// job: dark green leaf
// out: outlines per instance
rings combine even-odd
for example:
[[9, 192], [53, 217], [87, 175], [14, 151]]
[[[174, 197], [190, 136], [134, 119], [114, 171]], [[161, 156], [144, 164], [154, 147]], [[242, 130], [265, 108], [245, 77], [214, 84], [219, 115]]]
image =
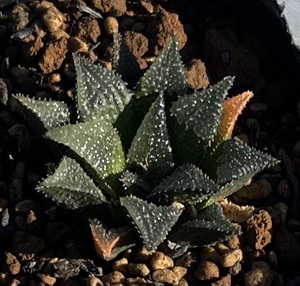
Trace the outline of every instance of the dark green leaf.
[[192, 94], [186, 95], [178, 99], [171, 108], [171, 113], [176, 117], [179, 124], [183, 124], [187, 130], [193, 130], [196, 135], [203, 140], [211, 141], [214, 137], [216, 133], [222, 111], [222, 104], [225, 98], [228, 94], [228, 90], [232, 87], [234, 77], [225, 77], [223, 80], [214, 85], [200, 91], [196, 91]]
[[201, 202], [211, 197], [220, 188], [212, 181], [199, 169], [193, 165], [179, 166], [172, 174], [161, 182], [151, 193], [151, 197], [158, 197], [160, 201], [161, 199], [165, 198], [166, 201], [176, 201], [182, 203], [186, 203], [193, 204]]
[[180, 57], [179, 51], [178, 44], [176, 37], [172, 37], [172, 39], [168, 45], [157, 58], [155, 62], [153, 63], [140, 80], [137, 87], [137, 91], [136, 96], [138, 97], [143, 96], [154, 93], [160, 93], [166, 91], [170, 94], [174, 92], [178, 94], [182, 93], [187, 87], [187, 77], [185, 69]]
[[181, 214], [184, 208], [182, 204], [178, 203], [174, 203], [169, 206], [157, 206], [154, 204], [143, 200], [136, 197], [131, 196], [129, 197], [124, 197], [120, 198], [121, 204], [123, 206], [126, 208], [130, 216], [134, 222], [143, 240], [143, 242], [148, 250], [155, 250], [158, 245], [165, 239], [168, 233], [176, 222]]
[[163, 96], [164, 95], [160, 94], [151, 107], [149, 111], [145, 117], [134, 138], [130, 148], [127, 156], [127, 160], [129, 164], [138, 164], [143, 166], [147, 169], [160, 167], [172, 163], [172, 150], [170, 145], [169, 136], [167, 130], [166, 121], [166, 117], [164, 109], [164, 103]]
[[125, 107], [129, 102], [131, 98], [131, 94], [126, 87], [126, 83], [117, 75], [112, 71], [106, 69], [100, 65], [93, 64], [88, 60], [77, 55], [74, 55], [74, 61], [77, 77], [77, 106], [80, 120], [85, 121], [97, 118], [107, 121], [113, 124]]
[[47, 137], [70, 148], [73, 151], [89, 165], [95, 171], [99, 178], [104, 179], [113, 174], [117, 174], [123, 171], [125, 164], [125, 158], [120, 139], [115, 129], [111, 125], [111, 124], [104, 121], [100, 122], [96, 120], [80, 123], [73, 125], [68, 125], [56, 128], [51, 130], [46, 133]]
[[37, 186], [37, 190], [42, 192], [48, 197], [59, 203], [65, 203], [67, 207], [75, 209], [76, 208], [83, 207], [89, 205], [97, 205], [106, 202], [106, 198], [93, 182], [87, 175], [78, 163], [74, 160], [68, 157], [64, 157], [60, 164], [53, 174], [49, 176], [44, 180]]
[[60, 101], [55, 101], [39, 100], [31, 98], [21, 95], [15, 95], [13, 98], [17, 101], [18, 105], [13, 108], [16, 112], [20, 113], [26, 117], [29, 121], [30, 125], [39, 132], [42, 133], [58, 126], [66, 124], [70, 122], [70, 111], [68, 105]]
[[189, 244], [192, 246], [208, 245], [227, 240], [231, 236], [236, 234], [240, 234], [239, 229], [233, 225], [230, 221], [226, 219], [223, 213], [222, 209], [219, 204], [215, 204], [208, 207], [199, 213], [197, 218], [187, 222], [182, 225], [179, 230], [170, 236], [170, 240], [176, 242], [180, 244]]

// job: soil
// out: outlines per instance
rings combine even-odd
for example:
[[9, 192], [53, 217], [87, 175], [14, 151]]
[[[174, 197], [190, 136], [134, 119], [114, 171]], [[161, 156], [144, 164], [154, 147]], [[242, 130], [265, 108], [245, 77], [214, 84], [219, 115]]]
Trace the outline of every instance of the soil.
[[[71, 0], [27, 1], [1, 0], [0, 7], [0, 211], [1, 218], [0, 235], [0, 285], [220, 285], [300, 285], [300, 201], [299, 190], [300, 168], [300, 115], [299, 82], [300, 64], [288, 37], [277, 18], [257, 1], [244, 1], [242, 5], [234, 1], [145, 1]], [[250, 185], [244, 187], [229, 199], [232, 203], [222, 202], [225, 214], [243, 227], [243, 235], [212, 247], [182, 251], [178, 257], [172, 256], [171, 247], [164, 243], [155, 254], [147, 254], [144, 249], [134, 249], [110, 262], [105, 262], [96, 256], [91, 236], [85, 219], [87, 210], [69, 211], [38, 194], [34, 189], [36, 184], [59, 159], [51, 152], [46, 141], [37, 136], [24, 119], [15, 114], [12, 95], [20, 93], [39, 98], [64, 100], [72, 105], [75, 92], [75, 73], [71, 53], [79, 53], [111, 69], [113, 33], [121, 33], [143, 71], [153, 62], [174, 33], [178, 37], [182, 58], [187, 68], [190, 87], [197, 89], [204, 88], [228, 75], [236, 76], [232, 95], [250, 89], [256, 94], [235, 126], [235, 136], [255, 147], [268, 152], [280, 159], [282, 164], [258, 174]], [[165, 266], [155, 266], [163, 261]]]

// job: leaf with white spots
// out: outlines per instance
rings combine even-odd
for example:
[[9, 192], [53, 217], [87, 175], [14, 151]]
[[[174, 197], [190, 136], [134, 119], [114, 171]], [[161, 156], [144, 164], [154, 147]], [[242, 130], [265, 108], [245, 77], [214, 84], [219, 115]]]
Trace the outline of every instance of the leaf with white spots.
[[228, 140], [221, 143], [211, 156], [209, 156], [206, 160], [208, 166], [207, 171], [210, 177], [219, 184], [223, 185], [227, 183], [238, 179], [250, 174], [254, 175], [261, 171], [265, 168], [273, 166], [279, 163], [279, 161], [271, 156], [267, 154], [245, 144], [235, 140]]
[[113, 124], [130, 100], [132, 95], [126, 87], [126, 83], [117, 75], [113, 72], [99, 65], [92, 64], [90, 61], [77, 55], [74, 55], [74, 61], [77, 77], [77, 106], [80, 120], [85, 121], [97, 118], [107, 121]]
[[212, 141], [216, 133], [219, 124], [222, 111], [222, 104], [227, 95], [229, 90], [233, 84], [234, 77], [226, 77], [216, 84], [200, 91], [195, 91], [192, 93], [179, 98], [171, 107], [171, 112], [176, 118], [179, 124], [183, 124], [187, 130], [193, 130], [196, 135], [203, 140]]
[[146, 166], [146, 169], [151, 168], [155, 168], [171, 164], [173, 160], [172, 157], [172, 150], [170, 144], [166, 121], [166, 117], [164, 109], [165, 105], [164, 104], [163, 94], [160, 94], [154, 102], [150, 108], [137, 132], [137, 133], [133, 140], [127, 156], [127, 160], [130, 165], [133, 164], [139, 165]]
[[129, 244], [128, 242], [124, 244], [123, 237], [127, 233], [126, 228], [114, 229], [115, 228], [107, 229], [98, 219], [90, 219], [90, 227], [93, 239], [96, 252], [99, 256], [107, 261], [114, 259], [118, 254], [135, 245], [134, 243]]
[[150, 196], [152, 197], [156, 197], [160, 200], [165, 199], [164, 201], [174, 201], [179, 202], [185, 204], [194, 204], [199, 203], [209, 198], [218, 191], [219, 187], [211, 180], [199, 169], [193, 165], [187, 165], [179, 167], [169, 176], [165, 179], [156, 187], [152, 190]]
[[121, 205], [125, 207], [134, 222], [146, 248], [151, 251], [156, 249], [159, 244], [165, 239], [168, 233], [177, 221], [182, 212], [184, 208], [183, 204], [178, 203], [174, 203], [169, 206], [157, 206], [153, 204], [133, 196], [128, 197], [120, 197]]
[[178, 243], [179, 244], [189, 244], [193, 246], [213, 245], [219, 242], [228, 240], [231, 236], [236, 234], [239, 235], [241, 231], [229, 221], [225, 217], [222, 210], [221, 206], [219, 204], [215, 204], [208, 207], [204, 210], [199, 213], [196, 219], [188, 221], [181, 225], [180, 229], [169, 237], [170, 240]]
[[45, 179], [37, 186], [37, 190], [43, 192], [45, 196], [50, 198], [59, 203], [63, 203], [69, 208], [75, 209], [81, 207], [92, 205], [97, 205], [106, 202], [106, 199], [102, 192], [96, 186], [92, 180], [75, 160], [68, 157], [64, 157], [58, 167], [53, 174], [49, 176]]
[[170, 42], [157, 58], [156, 60], [145, 73], [139, 82], [136, 89], [137, 91], [136, 96], [138, 97], [148, 95], [148, 94], [159, 93], [166, 91], [170, 94], [174, 93], [181, 94], [187, 87], [187, 75], [179, 53], [178, 41], [176, 37], [172, 37]]
[[98, 120], [83, 122], [75, 125], [68, 125], [59, 127], [51, 130], [46, 133], [46, 136], [52, 140], [64, 145], [68, 147], [87, 163], [96, 173], [100, 179], [104, 179], [113, 174], [118, 174], [124, 170], [125, 162], [124, 154], [119, 136], [116, 130], [112, 126], [111, 124], [105, 121], [101, 122]]
[[42, 133], [47, 130], [66, 124], [70, 122], [70, 111], [68, 106], [63, 102], [59, 101], [47, 100], [43, 100], [31, 98], [21, 95], [14, 95], [13, 97], [16, 101], [17, 105], [12, 104], [12, 109], [27, 118], [30, 124], [34, 129], [40, 133]]

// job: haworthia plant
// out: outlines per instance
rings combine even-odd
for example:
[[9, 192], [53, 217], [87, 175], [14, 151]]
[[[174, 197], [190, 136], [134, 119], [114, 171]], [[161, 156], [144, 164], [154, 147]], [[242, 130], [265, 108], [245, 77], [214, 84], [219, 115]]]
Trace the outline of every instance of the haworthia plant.
[[[45, 137], [63, 146], [68, 153], [61, 161], [55, 172], [39, 183], [36, 189], [59, 203], [63, 203], [70, 208], [77, 208], [91, 205], [106, 205], [112, 211], [104, 214], [106, 218], [106, 227], [101, 219], [102, 213], [96, 218], [90, 218], [90, 226], [97, 254], [108, 261], [127, 248], [140, 241], [150, 250], [154, 250], [167, 237], [177, 243], [187, 245], [212, 244], [238, 233], [239, 229], [225, 218], [217, 201], [230, 195], [238, 190], [256, 174], [265, 168], [277, 164], [279, 160], [231, 138], [234, 125], [239, 115], [253, 94], [246, 92], [234, 97], [228, 98], [228, 92], [234, 81], [234, 77], [227, 77], [206, 89], [194, 91], [188, 88], [186, 73], [180, 57], [176, 38], [174, 37], [155, 62], [143, 75], [135, 62], [128, 70], [126, 59], [133, 64], [133, 57], [128, 56], [128, 48], [119, 36], [115, 40], [115, 55], [113, 65], [117, 71], [109, 71], [75, 54], [74, 59], [77, 76], [76, 116], [71, 113], [71, 108], [62, 102], [31, 99], [21, 95], [14, 96], [20, 107], [19, 109], [34, 126], [38, 126], [46, 130]], [[130, 79], [129, 71], [135, 76], [128, 85], [123, 79]], [[193, 215], [187, 210], [191, 208], [195, 210]], [[126, 232], [121, 230], [127, 224]], [[77, 116], [76, 122], [71, 121]]]

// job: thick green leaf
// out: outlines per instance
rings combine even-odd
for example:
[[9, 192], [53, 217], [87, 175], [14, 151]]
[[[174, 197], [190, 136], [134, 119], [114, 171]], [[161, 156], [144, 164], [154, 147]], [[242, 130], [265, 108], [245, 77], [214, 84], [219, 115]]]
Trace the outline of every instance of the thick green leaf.
[[130, 165], [133, 164], [145, 166], [146, 169], [151, 168], [155, 168], [170, 164], [173, 161], [172, 156], [172, 150], [170, 144], [169, 137], [167, 129], [166, 121], [166, 117], [164, 109], [165, 105], [164, 104], [163, 96], [164, 95], [160, 94], [151, 107], [149, 111], [145, 117], [134, 138], [130, 148], [127, 156], [127, 160]]
[[37, 186], [37, 190], [43, 192], [45, 196], [50, 198], [59, 203], [65, 203], [68, 208], [73, 208], [73, 209], [90, 205], [97, 205], [107, 201], [102, 192], [97, 188], [92, 180], [88, 176], [81, 167], [75, 160], [68, 157], [64, 157], [58, 167], [53, 174], [49, 176], [45, 179]]
[[125, 158], [120, 139], [115, 129], [111, 125], [111, 124], [105, 121], [101, 122], [98, 120], [83, 122], [75, 125], [68, 125], [56, 128], [51, 130], [46, 133], [47, 137], [55, 141], [68, 147], [87, 163], [96, 173], [101, 180], [113, 174], [117, 174], [123, 171], [125, 164]]
[[212, 155], [208, 157], [206, 161], [208, 167], [207, 172], [211, 178], [219, 184], [223, 185], [227, 183], [238, 179], [250, 174], [253, 175], [263, 170], [264, 168], [273, 166], [279, 163], [279, 161], [271, 156], [256, 149], [240, 142], [235, 140], [228, 140], [223, 142], [222, 142]]
[[126, 170], [122, 175], [120, 179], [120, 180], [123, 184], [123, 188], [124, 188], [127, 194], [132, 194], [136, 195], [136, 194], [141, 192], [144, 193], [144, 194], [149, 192], [150, 191], [150, 187], [147, 183], [139, 174], [131, 172], [128, 170]]
[[129, 88], [133, 89], [136, 85], [138, 81], [141, 77], [142, 76], [142, 72], [134, 56], [133, 56], [124, 40], [122, 38], [121, 34], [118, 34], [114, 35], [114, 47], [113, 64], [113, 68], [116, 72], [117, 74], [121, 75], [122, 79], [127, 83]]
[[171, 107], [171, 113], [176, 117], [179, 124], [183, 124], [187, 130], [193, 130], [196, 135], [203, 140], [211, 141], [215, 136], [222, 112], [222, 104], [230, 89], [233, 84], [234, 77], [226, 77], [216, 84], [200, 91], [196, 91], [192, 94], [186, 95], [178, 99]]
[[39, 132], [42, 133], [47, 130], [49, 130], [58, 126], [66, 124], [70, 122], [70, 111], [68, 106], [64, 102], [58, 101], [54, 101], [40, 100], [31, 98], [21, 95], [16, 95], [12, 97], [17, 101], [18, 105], [13, 108], [16, 112], [20, 113], [26, 117], [29, 121], [30, 125]]
[[176, 201], [185, 204], [185, 203], [192, 204], [199, 203], [211, 197], [220, 187], [211, 180], [199, 169], [193, 165], [179, 166], [172, 174], [161, 182], [151, 193], [151, 197], [157, 197], [159, 201], [165, 199], [165, 201]]
[[226, 219], [223, 213], [221, 206], [218, 204], [214, 204], [199, 213], [197, 218], [192, 220], [188, 221], [181, 226], [179, 230], [170, 236], [170, 240], [178, 243], [179, 244], [189, 244], [192, 246], [209, 245], [214, 244], [218, 242], [227, 240], [231, 236], [236, 234], [240, 234], [239, 229], [234, 226], [230, 221]]
[[183, 92], [187, 87], [187, 76], [179, 52], [177, 37], [173, 37], [168, 45], [157, 58], [155, 62], [149, 68], [139, 82], [136, 89], [137, 91], [136, 96], [138, 97], [148, 95], [148, 94], [159, 93], [166, 91], [170, 94], [176, 92], [177, 95]]
[[97, 118], [107, 121], [113, 124], [130, 100], [132, 95], [126, 87], [126, 83], [117, 75], [112, 71], [106, 69], [100, 65], [93, 64], [88, 60], [77, 55], [74, 55], [74, 61], [77, 77], [77, 106], [80, 120], [85, 121]]
[[99, 220], [95, 219], [90, 219], [90, 228], [91, 230], [96, 252], [102, 258], [109, 261], [115, 258], [118, 254], [135, 245], [134, 243], [124, 243], [124, 237], [129, 230], [125, 228], [116, 229], [112, 228], [113, 229], [107, 229]]
[[126, 208], [130, 216], [134, 222], [140, 235], [143, 240], [143, 242], [148, 250], [155, 250], [158, 245], [165, 239], [168, 233], [176, 222], [181, 214], [184, 208], [182, 204], [178, 203], [174, 203], [169, 206], [157, 206], [153, 204], [133, 196], [128, 197], [124, 197], [120, 198], [121, 204], [123, 206]]

